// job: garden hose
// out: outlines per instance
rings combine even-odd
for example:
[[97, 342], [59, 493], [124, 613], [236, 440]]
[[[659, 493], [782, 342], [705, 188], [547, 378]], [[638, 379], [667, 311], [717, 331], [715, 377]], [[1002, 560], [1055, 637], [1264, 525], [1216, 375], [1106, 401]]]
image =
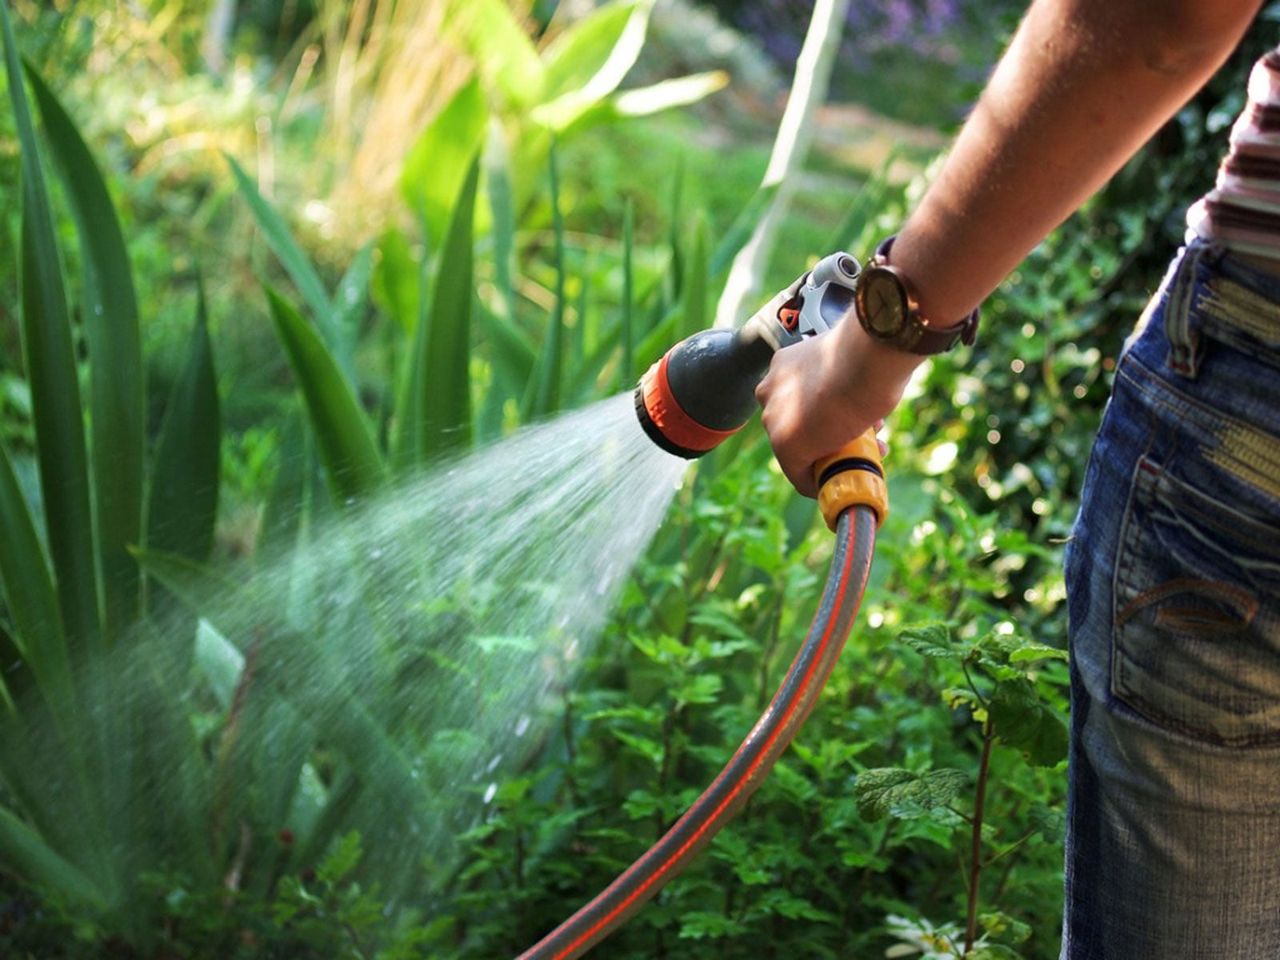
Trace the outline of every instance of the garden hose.
[[[842, 508], [835, 518], [836, 543], [822, 599], [806, 637], [766, 711], [713, 782], [666, 833], [610, 885], [529, 950], [520, 955], [520, 960], [569, 960], [580, 956], [622, 924], [684, 867], [736, 813], [757, 788], [791, 742], [816, 703], [840, 653], [861, 600], [870, 567], [878, 519], [884, 512], [882, 501], [877, 506], [858, 503]], [[861, 466], [855, 472], [872, 473]]]
[[[804, 641], [767, 709], [714, 781], [658, 841], [602, 891], [517, 959], [522, 960], [568, 960], [581, 956], [627, 920], [700, 852], [755, 792], [812, 711], [844, 645], [868, 578], [877, 527], [887, 514], [887, 492], [875, 431], [868, 431], [815, 466], [821, 512], [837, 538], [822, 599]], [[753, 392], [774, 351], [833, 324], [846, 309], [858, 263], [846, 254], [833, 254], [777, 296], [738, 331], [707, 330], [675, 345], [645, 376], [636, 390], [636, 413], [647, 434], [663, 449], [688, 458], [702, 455], [741, 427], [753, 410]]]

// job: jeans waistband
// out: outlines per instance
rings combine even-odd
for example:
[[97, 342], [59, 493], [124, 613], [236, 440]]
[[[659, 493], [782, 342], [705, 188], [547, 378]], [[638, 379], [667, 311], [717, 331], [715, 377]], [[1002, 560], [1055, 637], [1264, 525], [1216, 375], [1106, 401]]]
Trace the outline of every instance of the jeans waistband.
[[1165, 319], [1165, 329], [1171, 347], [1170, 366], [1178, 373], [1193, 378], [1197, 375], [1202, 353], [1202, 336], [1221, 342], [1237, 350], [1280, 365], [1280, 278], [1241, 259], [1216, 243], [1197, 239], [1185, 249], [1173, 273]]

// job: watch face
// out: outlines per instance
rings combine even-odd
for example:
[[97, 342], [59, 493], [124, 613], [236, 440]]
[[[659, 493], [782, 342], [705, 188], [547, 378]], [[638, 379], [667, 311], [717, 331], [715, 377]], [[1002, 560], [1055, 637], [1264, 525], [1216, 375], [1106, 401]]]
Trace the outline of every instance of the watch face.
[[906, 293], [897, 277], [889, 270], [869, 266], [861, 275], [857, 293], [857, 305], [860, 319], [871, 334], [883, 338], [892, 338], [902, 330], [906, 323], [908, 308]]

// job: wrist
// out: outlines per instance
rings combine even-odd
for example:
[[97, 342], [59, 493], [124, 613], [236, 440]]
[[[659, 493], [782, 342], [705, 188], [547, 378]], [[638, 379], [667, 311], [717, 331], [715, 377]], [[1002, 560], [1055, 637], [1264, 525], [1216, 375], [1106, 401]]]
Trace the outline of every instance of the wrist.
[[855, 312], [859, 323], [871, 339], [906, 352], [922, 355], [931, 355], [949, 351], [959, 342], [970, 346], [975, 340], [979, 311], [974, 309], [957, 322], [942, 324], [931, 322], [922, 311], [915, 278], [897, 264], [889, 262], [896, 238], [891, 236], [882, 242], [855, 281], [853, 296]]

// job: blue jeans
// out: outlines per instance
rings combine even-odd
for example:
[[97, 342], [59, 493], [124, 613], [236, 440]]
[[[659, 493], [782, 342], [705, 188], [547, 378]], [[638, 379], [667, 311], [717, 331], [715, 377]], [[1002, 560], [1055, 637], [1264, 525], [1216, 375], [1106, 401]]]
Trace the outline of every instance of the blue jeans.
[[1199, 241], [1181, 252], [1126, 347], [1091, 458], [1066, 564], [1071, 645], [1072, 704], [1063, 960], [1277, 960], [1280, 956], [1280, 279]]

